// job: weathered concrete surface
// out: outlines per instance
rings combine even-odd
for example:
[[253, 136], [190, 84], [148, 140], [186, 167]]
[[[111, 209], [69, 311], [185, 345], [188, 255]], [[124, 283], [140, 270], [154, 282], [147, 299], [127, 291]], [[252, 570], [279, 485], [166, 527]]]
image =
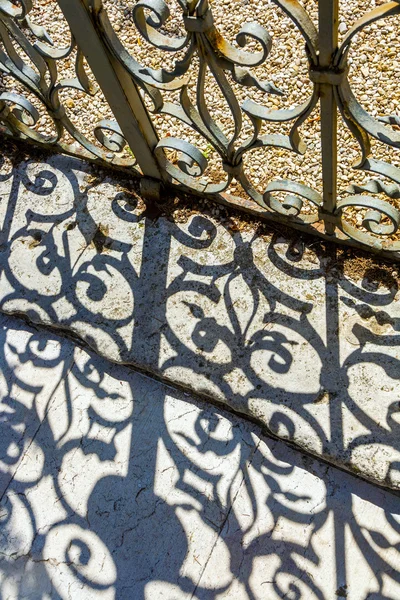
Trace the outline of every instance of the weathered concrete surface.
[[[187, 394], [180, 393], [129, 368], [109, 362], [54, 335], [32, 329], [17, 318], [0, 316], [4, 350], [0, 365], [6, 375], [0, 382], [2, 425], [0, 470], [5, 474], [13, 473], [2, 490], [0, 505], [0, 596], [8, 600], [66, 599], [171, 600], [278, 600], [284, 597], [325, 600], [397, 600], [400, 596], [400, 504], [398, 496], [297, 452], [283, 443], [263, 436], [259, 427]], [[17, 453], [14, 432], [18, 429], [24, 442]]]
[[292, 240], [270, 234], [260, 237], [254, 227], [219, 222], [217, 218], [186, 209], [170, 210], [168, 218], [151, 211], [145, 212], [132, 184], [121, 185], [74, 160], [58, 157], [46, 162], [29, 160], [13, 167], [6, 161], [2, 168], [0, 211], [4, 225], [1, 251], [0, 309], [8, 314], [23, 313], [33, 321], [65, 328], [80, 336], [96, 351], [114, 361], [128, 363], [251, 415], [276, 435], [378, 483], [399, 489], [400, 485], [399, 389], [400, 367], [400, 312], [398, 267], [361, 259], [345, 261], [343, 251], [325, 250], [318, 240], [294, 249]]

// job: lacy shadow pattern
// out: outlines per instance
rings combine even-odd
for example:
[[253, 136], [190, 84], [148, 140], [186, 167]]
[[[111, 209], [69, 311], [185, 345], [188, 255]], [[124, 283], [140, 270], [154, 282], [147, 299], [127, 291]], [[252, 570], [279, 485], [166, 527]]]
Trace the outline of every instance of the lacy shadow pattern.
[[1, 316], [1, 414], [3, 430], [0, 447], [1, 484], [0, 567], [0, 594], [8, 598], [63, 599], [69, 598], [215, 600], [234, 597], [245, 600], [296, 598], [311, 600], [336, 598], [395, 600], [400, 592], [399, 556], [400, 522], [398, 497], [301, 454], [282, 442], [263, 437], [259, 427], [156, 382], [123, 366], [116, 365], [53, 334], [32, 328], [15, 318]]
[[182, 224], [174, 212], [162, 216], [149, 212], [137, 194], [104, 176], [90, 174], [81, 163], [55, 157], [46, 163], [29, 160], [4, 169], [1, 206], [3, 218], [1, 308], [5, 313], [24, 313], [31, 320], [69, 330], [83, 339], [98, 352], [115, 361], [129, 363], [226, 404], [266, 425], [271, 432], [315, 454], [395, 489], [399, 486], [400, 449], [398, 443], [399, 315], [397, 270], [393, 267], [346, 257], [316, 244], [298, 246], [284, 237], [258, 235], [254, 228], [241, 232], [198, 213], [187, 214]]

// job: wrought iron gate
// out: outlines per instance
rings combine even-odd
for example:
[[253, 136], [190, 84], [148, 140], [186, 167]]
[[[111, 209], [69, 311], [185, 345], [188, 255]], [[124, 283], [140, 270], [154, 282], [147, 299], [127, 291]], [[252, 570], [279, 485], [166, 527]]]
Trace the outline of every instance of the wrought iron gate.
[[[232, 43], [223, 38], [215, 22], [209, 0], [178, 0], [180, 27], [176, 33], [167, 30], [170, 12], [165, 0], [139, 0], [130, 7], [138, 38], [157, 50], [176, 57], [172, 66], [157, 68], [144, 64], [128, 51], [106, 12], [107, 0], [57, 0], [71, 32], [70, 42], [64, 47], [55, 46], [44, 27], [35, 22], [35, 8], [40, 9], [33, 0], [0, 0], [0, 71], [4, 74], [0, 95], [0, 121], [4, 132], [64, 152], [86, 156], [141, 174], [150, 185], [147, 190], [157, 191], [159, 183], [170, 184], [235, 205], [301, 229], [396, 256], [400, 249], [399, 227], [400, 223], [400, 168], [389, 161], [373, 157], [371, 138], [391, 148], [400, 148], [400, 118], [394, 114], [375, 116], [368, 113], [353, 93], [348, 76], [348, 55], [355, 37], [373, 23], [400, 13], [400, 1], [388, 2], [368, 12], [352, 25], [338, 44], [338, 0], [318, 0], [318, 27], [304, 6], [296, 0], [272, 0], [279, 10], [288, 15], [304, 39], [311, 93], [305, 101], [288, 108], [280, 108], [277, 101], [271, 109], [266, 99], [280, 99], [282, 92], [275, 84], [257, 77], [257, 68], [262, 67], [266, 74], [273, 41], [266, 28], [255, 22], [245, 22]], [[318, 109], [320, 113], [322, 183], [320, 191], [300, 180], [270, 176], [263, 188], [249, 174], [254, 151], [281, 151], [307, 157], [307, 148], [300, 134], [301, 128]], [[114, 116], [100, 120], [95, 126], [93, 140], [78, 129], [69, 116], [69, 103], [63, 99], [64, 90], [71, 89], [90, 95], [97, 94], [87, 67], [89, 66]], [[349, 184], [344, 192], [338, 194], [338, 111], [358, 146], [359, 157], [353, 167], [365, 178]], [[195, 134], [200, 146], [183, 135], [158, 135], [157, 122], [162, 117], [171, 119]], [[231, 124], [224, 130], [218, 117], [210, 107], [206, 89], [212, 79], [216, 98], [223, 102]], [[73, 77], [60, 77], [59, 65], [74, 56]], [[210, 151], [220, 160], [220, 177], [208, 173]], [[43, 118], [51, 118], [54, 134], [43, 132], [38, 125]], [[256, 99], [242, 97], [243, 91], [256, 91]]]

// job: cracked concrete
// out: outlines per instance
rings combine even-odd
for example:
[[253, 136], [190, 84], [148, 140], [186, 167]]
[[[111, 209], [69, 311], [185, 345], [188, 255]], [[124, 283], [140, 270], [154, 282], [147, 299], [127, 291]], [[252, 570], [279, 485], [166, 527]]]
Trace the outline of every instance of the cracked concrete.
[[[126, 366], [117, 365], [53, 333], [33, 328], [20, 319], [0, 315], [0, 324], [3, 337], [0, 388], [3, 434], [0, 439], [0, 465], [5, 483], [0, 504], [0, 596], [9, 600], [85, 600], [89, 599], [148, 600], [277, 600], [282, 598], [372, 600], [397, 600], [400, 596], [400, 501], [397, 495], [352, 476], [263, 434], [261, 427], [198, 398], [158, 382]], [[27, 438], [30, 444], [19, 443], [17, 454], [15, 441]], [[32, 436], [30, 424], [36, 425]]]
[[322, 242], [260, 229], [259, 224], [220, 221], [202, 204], [202, 215], [196, 208], [196, 199], [182, 205], [170, 199], [153, 220], [143, 216], [144, 206], [133, 181], [113, 178], [78, 161], [63, 157], [21, 160], [16, 155], [13, 166], [6, 158], [1, 170], [0, 218], [3, 223], [0, 258], [0, 311], [24, 315], [31, 321], [62, 329], [77, 336], [97, 352], [114, 362], [131, 364], [149, 374], [246, 414], [277, 436], [302, 449], [385, 487], [400, 489], [399, 401], [400, 345], [400, 304], [398, 266], [354, 255], [340, 249], [326, 248]]

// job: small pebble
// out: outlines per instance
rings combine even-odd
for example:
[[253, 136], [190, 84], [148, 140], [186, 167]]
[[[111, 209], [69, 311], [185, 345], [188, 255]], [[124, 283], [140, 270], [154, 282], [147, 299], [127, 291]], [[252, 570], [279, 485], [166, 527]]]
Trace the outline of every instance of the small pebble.
[[[213, 0], [211, 6], [215, 22], [224, 40], [237, 47], [235, 38], [243, 23], [258, 22], [267, 30], [272, 39], [272, 48], [263, 64], [248, 70], [262, 81], [270, 81], [286, 93], [282, 97], [267, 94], [253, 87], [245, 87], [233, 82], [231, 74], [226, 72], [227, 80], [231, 84], [240, 107], [248, 97], [270, 110], [295, 108], [305, 100], [312, 87], [308, 78], [308, 61], [304, 51], [304, 40], [292, 21], [270, 2], [255, 0]], [[400, 15], [373, 23], [357, 34], [352, 43], [349, 54], [349, 78], [353, 92], [370, 115], [399, 114], [398, 85], [400, 74], [400, 39], [399, 33]], [[300, 130], [308, 149], [304, 157], [278, 148], [258, 149], [245, 155], [246, 173], [250, 180], [258, 182], [258, 188], [261, 192], [272, 179], [292, 178], [320, 191], [322, 187], [322, 174], [320, 160], [320, 137], [321, 125], [319, 111], [316, 107]], [[183, 53], [158, 50], [144, 39], [135, 27], [132, 16], [133, 0], [103, 0], [111, 23], [128, 52], [145, 68], [173, 70]], [[79, 131], [93, 140], [93, 128], [100, 119], [116, 120], [101, 91], [93, 97], [76, 89], [60, 93], [60, 99], [66, 108], [71, 109], [71, 118]], [[360, 157], [360, 150], [352, 134], [339, 117], [338, 160], [339, 164], [338, 187], [343, 190], [351, 184], [362, 184], [371, 177], [366, 173], [352, 169], [352, 164]], [[209, 112], [229, 140], [234, 134], [232, 114], [211, 72], [207, 70], [205, 84], [205, 103]], [[56, 2], [41, 2], [35, 7], [34, 22], [48, 30], [56, 48], [65, 47], [69, 32], [68, 26]], [[205, 151], [207, 141], [173, 116], [153, 113], [152, 118], [160, 138], [175, 137], [181, 138]], [[360, 0], [353, 2], [340, 1], [340, 12], [339, 32], [342, 37], [361, 16], [375, 6], [381, 6], [385, 0]], [[184, 33], [181, 9], [169, 2], [171, 15], [160, 29], [160, 33], [176, 38]], [[400, 166], [393, 150], [372, 138], [371, 143], [374, 158]], [[208, 168], [204, 176], [215, 182], [222, 181], [221, 159], [210, 147]], [[75, 53], [57, 62], [58, 80], [75, 78]], [[188, 94], [192, 103], [196, 105], [198, 62], [196, 57], [188, 73]], [[290, 123], [273, 123], [264, 121], [261, 134], [290, 133]], [[54, 126], [43, 109], [36, 129], [54, 136]], [[318, 2], [314, 0], [302, 0], [302, 4], [314, 22], [318, 23]], [[242, 113], [243, 123], [240, 141], [236, 141], [236, 147], [254, 131], [248, 118]], [[258, 44], [248, 36], [246, 46], [242, 51], [253, 53], [260, 49]], [[166, 102], [179, 103], [179, 91], [163, 93]], [[347, 216], [355, 224], [360, 219], [360, 211], [355, 208], [347, 211]], [[247, 196], [235, 180], [231, 187], [235, 195]], [[147, 107], [151, 112], [152, 102], [141, 92]], [[27, 97], [41, 111], [40, 103], [27, 93]], [[20, 85], [10, 90], [21, 94]], [[132, 158], [131, 154], [125, 149], [125, 157]], [[305, 203], [304, 213], [310, 209]]]

